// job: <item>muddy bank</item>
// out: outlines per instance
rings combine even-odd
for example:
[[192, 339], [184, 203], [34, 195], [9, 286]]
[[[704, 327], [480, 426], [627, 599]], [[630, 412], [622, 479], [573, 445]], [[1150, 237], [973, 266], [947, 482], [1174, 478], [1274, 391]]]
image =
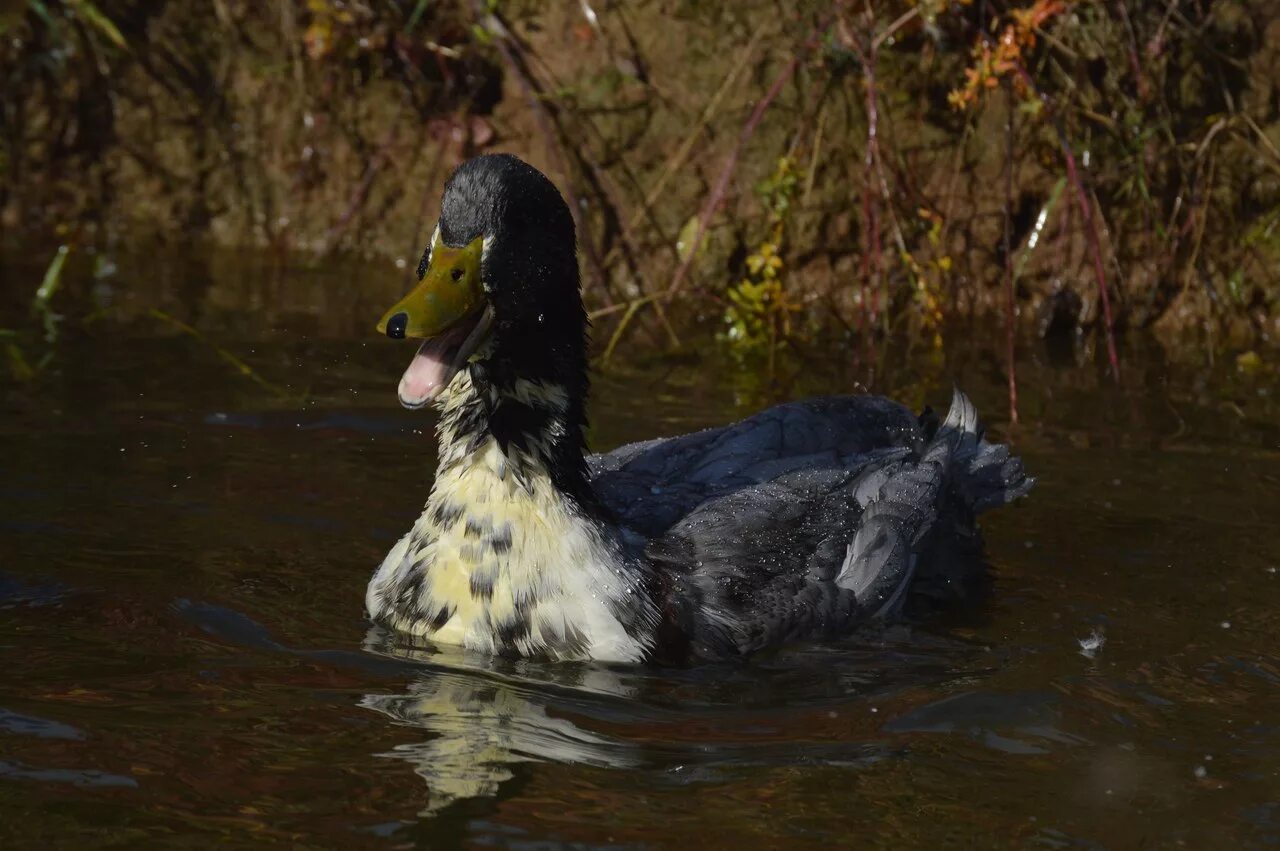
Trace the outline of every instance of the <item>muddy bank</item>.
[[1280, 270], [1280, 5], [1034, 4], [1022, 10], [988, 5], [888, 4], [873, 16], [836, 3], [573, 3], [549, 10], [537, 4], [271, 2], [34, 4], [0, 16], [3, 88], [2, 222], [11, 249], [33, 236], [110, 255], [141, 239], [265, 248], [295, 264], [365, 257], [372, 275], [411, 266], [431, 225], [440, 182], [458, 160], [485, 150], [513, 150], [562, 184], [580, 217], [584, 278], [601, 336], [636, 337], [670, 343], [681, 313], [719, 323], [730, 346], [753, 352], [832, 331], [910, 333], [937, 344], [959, 317], [1001, 335], [1011, 295], [1021, 332], [1100, 328], [1104, 290], [1117, 336], [1143, 327], [1180, 346], [1248, 349], [1275, 338]]

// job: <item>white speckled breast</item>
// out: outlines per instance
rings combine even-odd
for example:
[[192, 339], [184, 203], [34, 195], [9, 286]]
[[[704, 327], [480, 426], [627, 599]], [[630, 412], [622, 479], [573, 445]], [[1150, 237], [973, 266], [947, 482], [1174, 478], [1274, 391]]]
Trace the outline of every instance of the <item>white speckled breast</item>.
[[[491, 436], [462, 450], [463, 439], [440, 428], [442, 463], [425, 509], [411, 531], [394, 546], [370, 582], [366, 602], [370, 615], [401, 630], [488, 653], [508, 651], [557, 659], [642, 660], [652, 645], [658, 615], [614, 540], [556, 489], [547, 471], [531, 458], [520, 458], [521, 476]], [[451, 384], [444, 406], [459, 405], [472, 390], [464, 371]], [[553, 399], [556, 391], [522, 389]]]

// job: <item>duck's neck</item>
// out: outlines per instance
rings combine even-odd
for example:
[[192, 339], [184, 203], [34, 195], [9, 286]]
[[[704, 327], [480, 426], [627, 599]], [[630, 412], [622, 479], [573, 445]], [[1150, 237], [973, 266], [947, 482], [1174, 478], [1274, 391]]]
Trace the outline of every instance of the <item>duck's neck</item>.
[[638, 566], [628, 561], [609, 527], [597, 517], [585, 470], [580, 399], [563, 386], [523, 378], [507, 381], [474, 367], [457, 375], [443, 394], [438, 433], [440, 453], [436, 478], [425, 510], [411, 532], [388, 557], [371, 588], [370, 611], [403, 629], [487, 652], [633, 661], [644, 657], [652, 643], [657, 616]]
[[575, 502], [581, 510], [592, 513], [596, 502], [587, 480], [585, 459], [584, 412], [585, 379], [580, 387], [548, 379], [517, 376], [497, 365], [477, 363], [457, 375], [443, 395], [437, 432], [440, 470], [463, 465], [489, 442], [498, 449], [505, 461], [501, 472], [527, 489], [540, 477], [548, 478], [562, 498]]

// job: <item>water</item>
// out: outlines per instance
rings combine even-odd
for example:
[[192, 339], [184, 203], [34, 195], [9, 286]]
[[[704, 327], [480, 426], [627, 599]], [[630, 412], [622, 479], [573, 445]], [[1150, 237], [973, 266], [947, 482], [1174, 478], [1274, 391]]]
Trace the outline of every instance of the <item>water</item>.
[[[433, 464], [429, 415], [398, 410], [393, 387], [410, 349], [372, 336], [370, 325], [400, 286], [393, 270], [282, 271], [220, 258], [172, 259], [137, 260], [97, 283], [73, 269], [56, 306], [65, 314], [48, 368], [33, 380], [0, 385], [0, 847], [445, 847], [585, 848], [778, 846], [1261, 847], [1280, 843], [1280, 546], [1272, 535], [1280, 467], [1270, 378], [1237, 375], [1228, 367], [1169, 367], [1151, 347], [1129, 346], [1123, 387], [1111, 386], [1096, 361], [1028, 346], [1021, 367], [1023, 421], [1013, 438], [1040, 485], [1028, 501], [985, 519], [992, 595], [954, 614], [823, 647], [799, 647], [746, 664], [675, 671], [503, 662], [411, 646], [368, 627], [360, 610], [368, 574], [425, 501]], [[708, 342], [679, 358], [640, 357], [596, 380], [592, 440], [597, 447], [733, 419], [776, 398], [839, 390], [867, 377], [841, 348], [788, 360], [774, 385], [713, 356]], [[944, 405], [952, 377], [973, 393], [996, 431], [1006, 430], [1000, 361], [979, 347], [956, 346], [946, 358], [882, 356], [877, 390]], [[29, 328], [25, 296], [44, 265], [8, 262], [0, 327]], [[50, 348], [34, 331], [21, 331], [29, 361]], [[147, 312], [154, 307], [197, 328], [200, 339]]]

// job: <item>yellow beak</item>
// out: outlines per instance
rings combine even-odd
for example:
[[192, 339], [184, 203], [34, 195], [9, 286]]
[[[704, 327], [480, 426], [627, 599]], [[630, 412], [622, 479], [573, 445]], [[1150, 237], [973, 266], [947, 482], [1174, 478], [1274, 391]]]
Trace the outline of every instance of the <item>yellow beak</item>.
[[379, 332], [393, 338], [429, 338], [439, 335], [461, 320], [484, 308], [486, 301], [481, 280], [481, 259], [483, 248], [483, 237], [478, 237], [465, 247], [455, 248], [445, 245], [437, 233], [432, 246], [428, 268], [417, 286], [383, 316], [376, 327]]

